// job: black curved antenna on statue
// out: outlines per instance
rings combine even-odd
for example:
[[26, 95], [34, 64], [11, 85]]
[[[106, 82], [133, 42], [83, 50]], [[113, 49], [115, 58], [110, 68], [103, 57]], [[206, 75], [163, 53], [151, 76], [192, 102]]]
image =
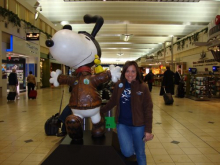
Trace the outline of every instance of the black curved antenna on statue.
[[87, 13], [84, 17], [84, 22], [88, 24], [91, 23], [96, 23], [96, 24], [91, 34], [95, 39], [95, 37], [96, 35], [102, 26], [104, 22], [104, 20], [101, 16], [95, 15], [97, 16], [92, 16], [88, 14]]
[[64, 25], [63, 28], [64, 29], [72, 30], [72, 29], [71, 25]]

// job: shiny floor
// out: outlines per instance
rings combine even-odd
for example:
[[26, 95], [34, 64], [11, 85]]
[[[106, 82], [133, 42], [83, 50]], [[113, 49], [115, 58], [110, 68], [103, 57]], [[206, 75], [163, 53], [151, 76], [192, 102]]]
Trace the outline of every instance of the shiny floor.
[[[196, 101], [185, 98], [175, 98], [174, 104], [170, 106], [164, 104], [163, 98], [159, 94], [159, 87], [153, 87], [152, 96], [154, 104], [153, 125], [153, 131], [155, 138], [151, 141], [146, 143], [147, 165], [220, 165], [220, 98], [209, 101]], [[0, 98], [0, 165], [39, 165], [44, 159], [60, 142], [62, 138], [54, 136], [46, 136], [44, 132], [44, 123], [48, 118], [59, 111], [62, 92], [64, 89], [64, 97], [62, 105], [62, 110], [68, 103], [69, 98], [68, 87], [67, 86], [63, 87], [38, 89], [38, 96], [36, 100], [28, 100], [25, 92], [20, 94], [20, 99], [15, 102], [11, 101], [7, 102], [6, 97]]]

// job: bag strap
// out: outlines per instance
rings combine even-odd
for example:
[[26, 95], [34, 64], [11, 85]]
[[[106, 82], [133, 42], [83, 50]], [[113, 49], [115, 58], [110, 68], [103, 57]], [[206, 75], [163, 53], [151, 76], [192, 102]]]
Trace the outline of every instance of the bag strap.
[[60, 116], [60, 115], [62, 104], [64, 92], [64, 89], [62, 92], [62, 96], [60, 105], [59, 114], [58, 112], [59, 116]]

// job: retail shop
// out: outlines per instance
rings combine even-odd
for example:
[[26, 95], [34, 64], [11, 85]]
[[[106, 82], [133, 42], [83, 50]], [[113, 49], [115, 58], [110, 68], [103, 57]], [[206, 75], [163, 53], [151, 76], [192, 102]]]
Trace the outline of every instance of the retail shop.
[[186, 97], [190, 98], [191, 99], [199, 101], [200, 100], [209, 100], [212, 98], [220, 98], [220, 76], [219, 71], [220, 63], [216, 61], [210, 51], [203, 51], [199, 54], [196, 54], [191, 56], [185, 57], [182, 58], [183, 61], [188, 61], [187, 64], [188, 71], [182, 74], [184, 78], [185, 82], [185, 87]]
[[[34, 43], [35, 42], [30, 42], [9, 34], [3, 32], [3, 36], [9, 39], [5, 41], [7, 42], [3, 42], [4, 47], [5, 51], [5, 59], [2, 60], [2, 77], [4, 80], [3, 84], [8, 84], [8, 76], [12, 71], [12, 69], [16, 69], [16, 71], [19, 83], [18, 90], [20, 92], [25, 92], [26, 90], [26, 78], [30, 72], [28, 71], [32, 71], [36, 78], [37, 79], [38, 79], [39, 69], [39, 47], [38, 42]], [[8, 90], [8, 85], [3, 86], [9, 91]]]

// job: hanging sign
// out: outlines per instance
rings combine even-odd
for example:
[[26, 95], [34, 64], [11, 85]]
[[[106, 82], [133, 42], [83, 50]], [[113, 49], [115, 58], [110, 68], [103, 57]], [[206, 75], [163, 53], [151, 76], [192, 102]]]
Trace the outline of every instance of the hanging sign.
[[26, 33], [26, 40], [29, 41], [38, 41], [39, 39], [40, 34], [38, 33]]

